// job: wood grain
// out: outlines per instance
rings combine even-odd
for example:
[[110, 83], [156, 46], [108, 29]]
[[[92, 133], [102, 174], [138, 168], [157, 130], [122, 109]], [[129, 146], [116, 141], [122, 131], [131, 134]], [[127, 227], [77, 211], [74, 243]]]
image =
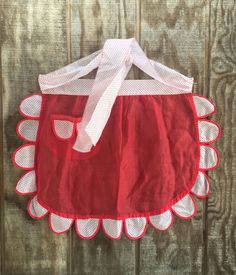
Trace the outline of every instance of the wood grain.
[[[3, 167], [3, 159], [4, 158], [0, 157], [0, 274], [3, 274], [4, 268], [4, 210], [3, 212], [4, 206], [4, 195], [3, 176], [4, 172]], [[3, 124], [2, 105], [3, 107], [2, 98], [3, 91], [2, 86], [3, 88], [2, 81], [2, 73], [0, 73], [0, 109], [1, 107], [0, 116], [0, 156], [4, 155], [3, 154]], [[0, 31], [2, 34], [3, 18], [3, 11], [2, 4], [0, 1]], [[2, 55], [0, 55], [0, 72], [2, 72]], [[0, 45], [2, 45], [3, 41], [2, 36], [0, 36]]]
[[235, 92], [236, 88], [236, 1], [212, 1], [210, 8], [210, 43], [209, 47], [210, 63], [209, 78], [210, 76], [209, 89], [209, 95], [215, 100], [217, 107], [217, 112], [213, 119], [217, 121], [222, 125], [223, 135], [221, 139], [215, 144], [219, 151], [221, 159], [220, 167], [210, 174], [212, 183], [211, 186], [211, 195], [208, 200], [207, 215], [207, 228], [206, 232], [207, 240], [207, 257], [206, 270], [208, 274], [236, 274], [236, 179], [236, 96]]
[[67, 270], [67, 259], [68, 239], [67, 235], [56, 237], [48, 230], [47, 219], [39, 221], [31, 220], [26, 211], [26, 207], [28, 198], [20, 198], [12, 191], [22, 171], [13, 167], [11, 160], [11, 156], [14, 150], [22, 143], [16, 135], [15, 130], [16, 124], [21, 118], [17, 111], [18, 104], [23, 97], [38, 90], [37, 78], [39, 73], [43, 73], [61, 66], [67, 63], [66, 22], [65, 11], [66, 7], [63, 1], [23, 1], [4, 1], [2, 5], [4, 20], [4, 24], [2, 27], [2, 49], [3, 109], [3, 116], [4, 146], [3, 150], [4, 168], [4, 185], [5, 191], [4, 200], [4, 248], [4, 266], [3, 274], [66, 274]]
[[[236, 115], [236, 4], [234, 0], [167, 0], [127, 0], [52, 0], [16, 1], [0, 0], [1, 5], [0, 16], [1, 69], [0, 126], [0, 238], [0, 254], [1, 274], [51, 274], [100, 274], [129, 274], [179, 274], [236, 274], [236, 129], [235, 121]], [[39, 73], [47, 73], [100, 49], [107, 38], [129, 38], [136, 37], [148, 56], [189, 76], [193, 76], [196, 83], [194, 92], [213, 97], [219, 110], [212, 118], [220, 123], [223, 129], [223, 136], [215, 145], [219, 150], [221, 158], [220, 168], [209, 174], [211, 181], [211, 196], [206, 200], [197, 200], [198, 215], [190, 221], [183, 221], [176, 217], [173, 228], [164, 233], [156, 232], [152, 227], [148, 228], [146, 235], [139, 241], [131, 241], [123, 235], [121, 241], [112, 241], [105, 237], [102, 231], [92, 240], [86, 241], [79, 238], [73, 229], [65, 235], [54, 235], [49, 231], [46, 218], [39, 221], [32, 220], [26, 212], [27, 198], [18, 197], [12, 190], [22, 172], [12, 166], [11, 157], [14, 150], [22, 143], [15, 133], [15, 126], [21, 118], [17, 111], [17, 106], [23, 97], [38, 90], [37, 78]], [[136, 69], [129, 73], [128, 78], [143, 78], [148, 77]], [[94, 77], [95, 71], [88, 76]]]
[[[140, 42], [143, 48], [150, 57], [164, 64], [173, 68], [186, 75], [194, 77], [194, 81], [198, 84], [197, 88], [198, 92], [203, 93], [205, 85], [204, 80], [207, 73], [205, 70], [205, 48], [207, 48], [208, 23], [207, 18], [209, 10], [206, 1], [142, 1], [141, 10]], [[161, 233], [157, 232], [150, 228], [147, 234], [140, 241], [140, 274], [201, 274], [203, 271], [204, 241], [204, 203], [200, 200], [196, 199], [198, 212], [196, 217], [190, 221], [183, 221], [176, 217], [173, 227], [169, 231]], [[177, 269], [178, 273], [175, 273]]]

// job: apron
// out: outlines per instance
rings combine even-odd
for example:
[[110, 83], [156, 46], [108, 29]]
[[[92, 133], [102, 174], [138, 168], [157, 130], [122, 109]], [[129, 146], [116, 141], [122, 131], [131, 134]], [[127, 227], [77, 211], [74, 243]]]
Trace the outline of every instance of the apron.
[[[135, 39], [108, 39], [101, 50], [51, 73], [39, 76], [40, 93], [31, 95], [23, 99], [19, 107], [19, 112], [25, 117], [17, 126], [17, 134], [28, 143], [19, 147], [13, 154], [13, 161], [16, 166], [26, 171], [17, 183], [16, 192], [20, 195], [33, 195], [28, 204], [29, 215], [36, 220], [48, 215], [49, 226], [52, 231], [59, 234], [67, 232], [74, 223], [77, 235], [88, 240], [96, 235], [100, 227], [110, 239], [120, 239], [123, 231], [130, 239], [137, 239], [143, 236], [149, 224], [158, 230], [167, 230], [173, 223], [174, 215], [184, 219], [191, 219], [196, 213], [196, 207], [193, 195], [199, 198], [205, 198], [209, 193], [209, 179], [205, 172], [217, 168], [219, 160], [217, 150], [211, 145], [220, 135], [219, 124], [205, 119], [216, 111], [212, 101], [200, 95], [192, 93], [193, 80], [155, 61], [148, 59]], [[137, 80], [124, 80], [133, 63], [153, 79]], [[95, 80], [81, 78], [97, 68]]]

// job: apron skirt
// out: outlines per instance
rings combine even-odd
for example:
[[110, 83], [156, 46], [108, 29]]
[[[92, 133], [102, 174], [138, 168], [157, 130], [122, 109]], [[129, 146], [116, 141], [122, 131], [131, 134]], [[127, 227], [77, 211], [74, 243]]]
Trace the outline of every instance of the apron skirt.
[[215, 148], [210, 144], [220, 136], [220, 129], [217, 123], [204, 119], [215, 112], [215, 106], [211, 101], [200, 95], [189, 93], [161, 94], [149, 92], [140, 92], [132, 88], [128, 91], [121, 89], [114, 103], [108, 120], [97, 143], [87, 152], [76, 151], [73, 146], [80, 131], [80, 125], [90, 93], [88, 89], [84, 92], [77, 87], [78, 93], [71, 92], [33, 94], [23, 100], [20, 105], [19, 112], [26, 118], [17, 125], [17, 132], [20, 137], [29, 143], [23, 145], [14, 152], [13, 159], [14, 163], [19, 167], [27, 171], [19, 180], [16, 187], [16, 192], [21, 195], [34, 194], [28, 205], [28, 211], [31, 217], [38, 219], [49, 214], [49, 225], [54, 233], [64, 233], [75, 223], [76, 231], [79, 236], [86, 239], [92, 238], [98, 231], [100, 224], [108, 236], [113, 239], [120, 239], [123, 227], [127, 236], [132, 239], [137, 239], [143, 236], [149, 222], [157, 230], [166, 230], [173, 224], [173, 214], [187, 220], [196, 214], [196, 206], [192, 195], [202, 198], [207, 196], [209, 192], [209, 180], [205, 172], [218, 166], [218, 154]]

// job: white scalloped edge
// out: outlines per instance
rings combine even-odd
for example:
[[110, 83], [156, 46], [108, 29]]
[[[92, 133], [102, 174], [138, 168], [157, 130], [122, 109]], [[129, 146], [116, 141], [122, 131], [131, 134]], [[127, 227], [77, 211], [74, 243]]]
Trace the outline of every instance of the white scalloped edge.
[[35, 170], [33, 170], [26, 173], [21, 177], [17, 183], [15, 192], [16, 191], [19, 195], [26, 195], [31, 194], [37, 191], [36, 183]]
[[166, 211], [158, 215], [152, 215], [145, 217], [130, 217], [122, 219], [105, 219], [107, 218], [100, 219], [96, 218], [78, 219], [64, 217], [47, 210], [38, 200], [37, 195], [36, 195], [29, 201], [28, 210], [30, 216], [35, 219], [43, 218], [45, 215], [49, 214], [49, 227], [53, 233], [62, 234], [69, 230], [74, 222], [77, 235], [84, 239], [90, 239], [96, 236], [101, 226], [106, 236], [113, 240], [117, 240], [121, 238], [123, 232], [125, 232], [126, 236], [132, 240], [136, 240], [140, 238], [145, 234], [148, 224], [152, 225], [156, 230], [164, 231], [170, 228], [173, 223], [173, 214], [174, 214], [183, 219], [191, 219], [196, 213], [196, 206], [193, 198], [188, 194], [187, 194]]
[[37, 137], [39, 124], [39, 121], [35, 119], [27, 119], [20, 121], [17, 126], [17, 133], [19, 137], [26, 141], [31, 142], [35, 142]]
[[72, 218], [61, 217], [61, 216], [51, 213], [50, 213], [48, 221], [49, 221], [49, 226], [51, 230], [55, 233], [60, 234], [62, 234], [68, 231], [71, 227], [74, 221]]
[[22, 100], [19, 106], [19, 111], [21, 114], [27, 118], [39, 118], [41, 110], [42, 100], [42, 95], [38, 94], [34, 94], [27, 97]]
[[17, 149], [16, 150], [13, 155], [13, 163], [18, 167], [25, 170], [29, 170], [34, 168], [35, 160], [35, 145], [31, 144], [26, 144], [21, 146]]
[[216, 109], [214, 104], [208, 99], [202, 96], [198, 95], [193, 95], [193, 100], [198, 118], [204, 118], [208, 116], [209, 116], [214, 113]]
[[53, 121], [53, 131], [57, 138], [64, 140], [70, 139], [72, 136], [75, 128], [74, 124], [75, 123], [67, 120], [55, 119]]
[[[164, 231], [168, 229], [172, 226], [174, 219], [174, 214], [183, 219], [191, 219], [196, 213], [196, 205], [194, 200], [190, 193], [199, 198], [205, 198], [209, 193], [210, 188], [209, 179], [205, 173], [205, 170], [210, 170], [216, 168], [218, 164], [218, 155], [216, 149], [209, 145], [219, 137], [220, 133], [220, 127], [215, 123], [201, 119], [211, 114], [215, 111], [214, 105], [207, 99], [193, 94], [193, 99], [198, 119], [197, 127], [199, 138], [199, 149], [200, 153], [199, 170], [196, 180], [189, 193], [181, 197], [167, 209], [162, 213], [154, 215], [148, 215], [144, 217], [129, 217], [121, 219], [94, 218], [80, 219], [71, 218], [48, 210], [38, 201], [34, 167], [35, 144], [26, 144], [18, 148], [13, 155], [13, 162], [19, 167], [25, 170], [30, 170], [21, 177], [16, 186], [16, 192], [21, 195], [27, 195], [35, 192], [35, 197], [30, 199], [27, 208], [30, 216], [35, 219], [40, 219], [49, 214], [49, 227], [55, 234], [61, 234], [69, 231], [74, 222], [76, 232], [81, 238], [90, 239], [94, 237], [98, 232], [101, 226], [106, 236], [113, 240], [117, 240], [121, 238], [123, 231], [131, 239], [135, 240], [140, 238], [145, 234], [148, 224], [152, 225], [157, 230]], [[20, 105], [20, 112], [29, 119], [21, 121], [18, 126], [18, 132], [20, 137], [31, 142], [35, 142], [37, 137], [38, 127], [38, 118], [40, 114], [42, 99], [40, 95], [33, 95], [23, 100]]]

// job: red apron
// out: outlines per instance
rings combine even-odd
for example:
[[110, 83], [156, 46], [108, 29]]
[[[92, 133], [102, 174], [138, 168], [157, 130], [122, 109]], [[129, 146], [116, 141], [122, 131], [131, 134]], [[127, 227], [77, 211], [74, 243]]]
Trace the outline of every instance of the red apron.
[[[22, 146], [16, 150], [13, 156], [14, 163], [19, 167], [28, 171], [17, 183], [16, 190], [19, 195], [34, 194], [28, 205], [29, 216], [38, 219], [49, 214], [49, 225], [54, 233], [63, 233], [68, 231], [74, 222], [78, 236], [87, 239], [92, 238], [98, 231], [101, 224], [106, 235], [113, 239], [120, 239], [123, 229], [129, 238], [136, 239], [142, 237], [149, 223], [158, 230], [167, 230], [173, 224], [173, 214], [187, 220], [196, 214], [195, 202], [191, 194], [201, 198], [206, 197], [209, 192], [209, 180], [204, 171], [214, 169], [218, 164], [218, 153], [211, 145], [220, 135], [220, 129], [217, 123], [203, 119], [215, 112], [215, 106], [207, 98], [191, 93], [193, 80], [155, 61], [148, 59], [134, 39], [111, 39], [106, 41], [102, 50], [49, 74], [39, 76], [39, 82], [42, 93], [29, 96], [20, 103], [19, 111], [27, 118], [18, 124], [17, 131], [20, 137], [30, 143]], [[154, 79], [150, 80], [124, 80], [133, 63]], [[79, 79], [97, 67], [98, 69], [95, 80]]]

